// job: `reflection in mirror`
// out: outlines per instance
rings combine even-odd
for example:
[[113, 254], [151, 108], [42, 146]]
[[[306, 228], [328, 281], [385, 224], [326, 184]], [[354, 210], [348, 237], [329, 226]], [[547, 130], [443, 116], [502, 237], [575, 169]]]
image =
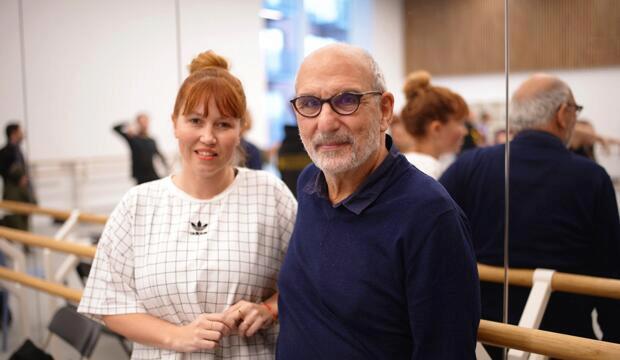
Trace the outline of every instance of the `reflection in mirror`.
[[[506, 81], [504, 54], [504, 3], [500, 1], [478, 1], [464, 2], [455, 0], [434, 2], [422, 1], [407, 1], [407, 72], [424, 70], [432, 75], [431, 84], [436, 87], [428, 87], [423, 97], [410, 89], [422, 83], [429, 74], [415, 73], [409, 76], [405, 91], [414, 95], [409, 97], [407, 105], [401, 114], [401, 122], [408, 124], [414, 146], [422, 147], [431, 156], [440, 152], [447, 153], [443, 136], [447, 131], [440, 126], [440, 117], [450, 109], [449, 104], [459, 103], [450, 94], [457, 94], [464, 99], [469, 110], [461, 125], [465, 130], [461, 148], [450, 156], [439, 156], [440, 169], [438, 179], [467, 215], [471, 225], [473, 245], [479, 262], [490, 265], [503, 266], [504, 260], [504, 149], [503, 144], [507, 137], [505, 129]], [[503, 303], [502, 285], [481, 281], [482, 318], [501, 322]], [[428, 122], [426, 136], [420, 136], [421, 131], [415, 126], [426, 118]], [[453, 110], [449, 115], [454, 118], [457, 112]], [[441, 101], [441, 106], [432, 107]], [[435, 146], [424, 146], [429, 142]]]
[[[510, 178], [510, 268], [545, 268], [561, 272], [615, 278], [620, 276], [620, 229], [617, 205], [617, 188], [620, 175], [620, 123], [614, 120], [620, 110], [617, 93], [620, 74], [620, 2], [612, 0], [534, 1], [510, 1], [511, 102], [509, 121], [515, 135], [511, 145]], [[528, 288], [511, 286], [509, 320], [513, 323], [561, 333], [620, 342], [620, 301], [553, 291], [547, 303], [544, 297], [535, 302]], [[529, 295], [532, 301], [525, 307]], [[544, 295], [548, 288], [541, 287]]]
[[[620, 111], [616, 96], [620, 70], [620, 4], [616, 1], [509, 1], [511, 102], [510, 131], [504, 130], [505, 82], [500, 73], [503, 61], [503, 3], [482, 1], [466, 4], [447, 1], [430, 3], [410, 1], [408, 29], [408, 70], [424, 69], [432, 73], [435, 81], [461, 94], [469, 104], [473, 118], [478, 120], [473, 138], [483, 139], [482, 144], [491, 146], [462, 153], [439, 179], [467, 214], [471, 224], [475, 250], [480, 263], [498, 266], [503, 265], [504, 205], [504, 147], [498, 144], [512, 138], [510, 159], [509, 264], [516, 268], [550, 268], [557, 271], [617, 278], [620, 259], [617, 202], [614, 187], [620, 174], [619, 124], [611, 119]], [[565, 333], [617, 342], [618, 303], [590, 297], [553, 293], [546, 311], [523, 312], [530, 288], [511, 287], [509, 322]], [[502, 321], [502, 286], [482, 282], [482, 318]], [[492, 352], [493, 358], [501, 357], [501, 352]], [[481, 44], [486, 44], [485, 51], [480, 51]], [[549, 75], [531, 76], [543, 72]]]

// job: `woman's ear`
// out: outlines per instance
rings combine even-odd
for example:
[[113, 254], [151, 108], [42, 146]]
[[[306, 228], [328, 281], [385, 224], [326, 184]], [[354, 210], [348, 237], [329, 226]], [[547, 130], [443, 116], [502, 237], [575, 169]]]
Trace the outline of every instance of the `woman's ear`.
[[428, 126], [428, 133], [432, 134], [436, 134], [440, 132], [442, 130], [443, 126], [443, 125], [440, 121], [436, 120], [432, 120]]
[[177, 117], [176, 119], [173, 113], [171, 116], [171, 117], [173, 128], [174, 135], [178, 140], [177, 131]]

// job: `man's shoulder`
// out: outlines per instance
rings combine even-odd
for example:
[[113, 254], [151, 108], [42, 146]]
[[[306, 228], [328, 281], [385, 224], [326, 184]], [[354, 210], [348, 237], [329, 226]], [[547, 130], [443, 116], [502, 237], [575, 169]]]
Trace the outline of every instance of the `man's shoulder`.
[[0, 149], [0, 154], [6, 154], [11, 152], [15, 150], [15, 147], [10, 145], [11, 144], [6, 144], [1, 148]]
[[503, 156], [505, 149], [505, 144], [500, 144], [484, 147], [480, 147], [466, 150], [461, 153], [456, 160], [458, 162], [475, 162], [488, 160], [497, 158], [499, 156]]
[[576, 168], [598, 173], [605, 174], [607, 173], [605, 169], [600, 165], [594, 161], [581, 155], [576, 154], [570, 151], [569, 156], [569, 161], [570, 166], [572, 166]]
[[404, 170], [395, 180], [390, 186], [388, 191], [386, 192], [384, 201], [397, 202], [396, 211], [402, 211], [428, 215], [442, 213], [454, 209], [456, 205], [448, 193], [442, 185], [434, 179], [412, 166]]
[[490, 165], [492, 168], [499, 167], [503, 167], [504, 161], [504, 157], [505, 145], [500, 144], [487, 147], [474, 148], [465, 151], [458, 155], [457, 159], [448, 167], [439, 180], [443, 183], [448, 178], [452, 178], [455, 176], [462, 176], [462, 174], [475, 172], [481, 168], [488, 168]]

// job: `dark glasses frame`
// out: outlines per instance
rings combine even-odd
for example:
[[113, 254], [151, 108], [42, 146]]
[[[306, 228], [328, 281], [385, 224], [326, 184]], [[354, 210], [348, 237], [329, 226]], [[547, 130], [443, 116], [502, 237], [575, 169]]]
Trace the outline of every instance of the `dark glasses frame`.
[[[351, 115], [356, 112], [359, 108], [361, 101], [362, 97], [366, 95], [381, 95], [384, 93], [380, 91], [369, 91], [358, 93], [356, 92], [346, 91], [334, 95], [330, 97], [325, 99], [310, 95], [305, 95], [299, 96], [289, 101], [297, 113], [304, 117], [309, 118], [314, 118], [320, 115], [324, 104], [328, 103], [333, 111], [340, 115], [346, 116], [347, 115]], [[344, 95], [353, 96], [357, 101], [356, 105], [354, 109], [350, 111], [344, 112], [338, 109], [333, 100]], [[314, 99], [320, 103], [315, 115], [314, 113], [306, 114], [299, 110], [297, 102], [298, 100], [307, 98]]]

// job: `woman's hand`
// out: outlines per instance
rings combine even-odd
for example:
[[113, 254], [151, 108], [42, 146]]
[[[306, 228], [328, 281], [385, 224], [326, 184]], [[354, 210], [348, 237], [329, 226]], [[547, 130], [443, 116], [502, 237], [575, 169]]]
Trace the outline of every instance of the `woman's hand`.
[[236, 326], [233, 320], [221, 313], [212, 313], [210, 314], [202, 314], [189, 324], [182, 326], [178, 326], [170, 338], [171, 345], [170, 349], [180, 352], [193, 352], [208, 349], [213, 349], [218, 346], [220, 340], [224, 337], [230, 334], [231, 330]]
[[265, 304], [259, 304], [241, 300], [229, 308], [224, 313], [225, 317], [237, 324], [237, 332], [240, 336], [251, 337], [259, 330], [269, 328], [275, 321], [275, 316]]

